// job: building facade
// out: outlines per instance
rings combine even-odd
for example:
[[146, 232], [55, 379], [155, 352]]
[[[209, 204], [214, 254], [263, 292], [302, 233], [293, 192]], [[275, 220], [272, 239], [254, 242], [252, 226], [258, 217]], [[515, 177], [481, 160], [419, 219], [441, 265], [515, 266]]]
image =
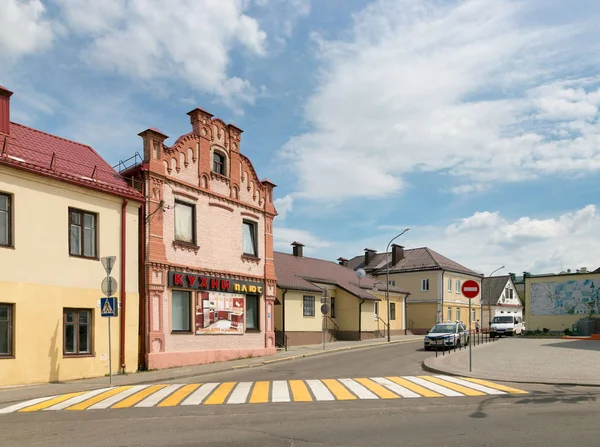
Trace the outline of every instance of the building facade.
[[[0, 88], [0, 202], [0, 257], [2, 264], [0, 275], [0, 386], [52, 382], [102, 376], [109, 373], [109, 348], [112, 355], [112, 374], [138, 371], [139, 293], [139, 226], [143, 196], [124, 181], [91, 147], [9, 121], [11, 91]], [[116, 263], [111, 273], [118, 283], [117, 294], [121, 307], [117, 318], [111, 318], [112, 346], [108, 345], [108, 320], [100, 316], [101, 281], [107, 276], [99, 259], [105, 256], [116, 256]]]
[[513, 281], [513, 275], [506, 275], [483, 278], [482, 283], [482, 317], [481, 319], [482, 327], [486, 328], [490, 327], [492, 319], [496, 316], [513, 316], [523, 318], [523, 307], [519, 293], [516, 286]]
[[272, 224], [276, 213], [273, 201], [274, 184], [267, 180], [259, 180], [250, 160], [240, 152], [242, 130], [231, 124], [227, 124], [202, 109], [196, 109], [188, 113], [193, 131], [179, 137], [171, 147], [163, 144], [168, 137], [156, 129], [148, 129], [140, 134], [143, 141], [143, 161], [121, 172], [123, 177], [142, 182], [146, 199], [145, 252], [145, 271], [147, 299], [143, 316], [146, 338], [142, 347], [147, 368], [156, 369], [223, 361], [242, 357], [267, 355], [275, 352], [273, 318], [276, 282], [273, 260]]
[[[275, 327], [287, 340], [287, 345], [321, 344], [324, 330], [327, 342], [339, 340], [365, 340], [387, 336], [388, 326], [388, 316], [385, 283], [370, 276], [358, 278], [355, 271], [338, 263], [303, 256], [303, 244], [294, 241], [292, 254], [275, 252], [275, 267], [278, 280], [277, 289], [277, 302], [275, 308]], [[390, 309], [390, 335], [405, 335], [404, 305], [407, 292], [391, 285], [389, 289]], [[326, 314], [321, 313], [321, 304], [327, 304], [329, 308]]]
[[[348, 261], [348, 266], [355, 270], [361, 268], [378, 279], [385, 282], [389, 273], [390, 284], [410, 293], [407, 299], [407, 327], [413, 334], [426, 334], [436, 322], [450, 321], [461, 321], [468, 325], [471, 319], [471, 327], [475, 329], [475, 322], [481, 319], [481, 294], [471, 300], [464, 297], [461, 292], [462, 283], [467, 280], [474, 280], [481, 286], [482, 275], [426, 247], [411, 249], [406, 249], [402, 246], [394, 244], [390, 253], [379, 253], [371, 249], [365, 249], [365, 256], [357, 256]], [[471, 318], [469, 318], [469, 303], [471, 307]]]

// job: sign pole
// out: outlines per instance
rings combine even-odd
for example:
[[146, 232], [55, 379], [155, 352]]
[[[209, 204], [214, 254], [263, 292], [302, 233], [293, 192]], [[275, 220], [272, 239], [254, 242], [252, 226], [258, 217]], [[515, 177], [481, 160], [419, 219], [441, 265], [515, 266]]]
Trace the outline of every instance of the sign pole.
[[111, 333], [111, 317], [107, 317], [108, 323], [108, 334], [109, 354], [109, 384], [112, 385], [112, 364]]
[[472, 344], [470, 338], [471, 332], [472, 322], [471, 301], [472, 301], [470, 298], [469, 303], [469, 338], [468, 336], [469, 344], [469, 370], [471, 373], [472, 369]]
[[117, 283], [110, 275], [111, 272], [115, 264], [116, 258], [114, 255], [101, 258], [101, 261], [106, 273], [106, 277], [101, 286], [102, 291], [107, 297], [101, 299], [101, 316], [107, 317], [108, 333], [108, 346], [109, 368], [109, 385], [112, 385], [112, 352], [111, 329], [111, 317], [117, 315], [118, 309], [118, 303], [116, 298], [111, 298], [117, 287]]
[[472, 317], [472, 310], [471, 303], [472, 299], [479, 295], [480, 291], [480, 287], [477, 282], [472, 280], [468, 280], [463, 283], [461, 289], [463, 296], [469, 299], [469, 305], [468, 309], [469, 315], [468, 321], [469, 321], [468, 331], [469, 349], [469, 371], [472, 372], [472, 344], [470, 338], [471, 333]]

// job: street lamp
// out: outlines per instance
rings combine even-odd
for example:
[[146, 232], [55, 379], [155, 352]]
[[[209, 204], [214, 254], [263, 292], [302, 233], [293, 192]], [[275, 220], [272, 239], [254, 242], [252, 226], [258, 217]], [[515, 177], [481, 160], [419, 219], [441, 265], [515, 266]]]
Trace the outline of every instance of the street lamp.
[[[392, 239], [391, 239], [386, 248], [386, 295], [387, 311], [388, 341], [389, 342], [391, 341], [390, 330], [390, 311], [389, 288], [389, 248], [393, 241], [401, 236], [409, 230], [409, 228], [406, 228], [399, 234]], [[406, 329], [406, 295], [404, 299], [403, 320], [405, 329]]]
[[[492, 318], [491, 315], [491, 298], [490, 294], [491, 290], [491, 285], [490, 280], [492, 275], [496, 272], [500, 270], [505, 268], [505, 266], [503, 265], [490, 273], [488, 276], [488, 284], [487, 288], [488, 292], [488, 329], [491, 325]], [[483, 332], [483, 328], [482, 326], [482, 330]]]

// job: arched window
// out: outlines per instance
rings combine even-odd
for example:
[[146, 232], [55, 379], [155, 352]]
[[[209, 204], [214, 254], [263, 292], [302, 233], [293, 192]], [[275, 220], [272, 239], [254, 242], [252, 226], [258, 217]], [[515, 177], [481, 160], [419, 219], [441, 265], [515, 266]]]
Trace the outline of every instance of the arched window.
[[213, 172], [214, 172], [221, 175], [225, 175], [225, 158], [222, 154], [215, 152], [213, 154]]

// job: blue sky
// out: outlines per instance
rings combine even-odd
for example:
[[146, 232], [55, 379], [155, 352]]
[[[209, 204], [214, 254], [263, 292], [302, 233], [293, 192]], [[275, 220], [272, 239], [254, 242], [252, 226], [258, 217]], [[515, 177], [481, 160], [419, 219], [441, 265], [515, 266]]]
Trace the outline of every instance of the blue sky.
[[277, 183], [276, 249], [290, 252], [293, 239], [305, 243], [307, 255], [331, 259], [359, 255], [365, 247], [381, 250], [402, 228], [411, 227], [401, 240], [407, 247], [427, 246], [486, 275], [503, 264], [506, 272], [542, 272], [600, 266], [598, 195], [600, 162], [600, 50], [600, 3], [593, 0], [577, 0], [577, 8], [559, 0], [169, 0], [169, 11], [157, 0], [0, 0], [0, 83], [14, 91], [12, 120], [94, 146], [112, 165], [142, 149], [138, 132], [155, 126], [170, 136], [167, 145], [191, 129], [186, 112], [198, 106], [244, 129], [241, 151], [251, 158], [259, 175]]

